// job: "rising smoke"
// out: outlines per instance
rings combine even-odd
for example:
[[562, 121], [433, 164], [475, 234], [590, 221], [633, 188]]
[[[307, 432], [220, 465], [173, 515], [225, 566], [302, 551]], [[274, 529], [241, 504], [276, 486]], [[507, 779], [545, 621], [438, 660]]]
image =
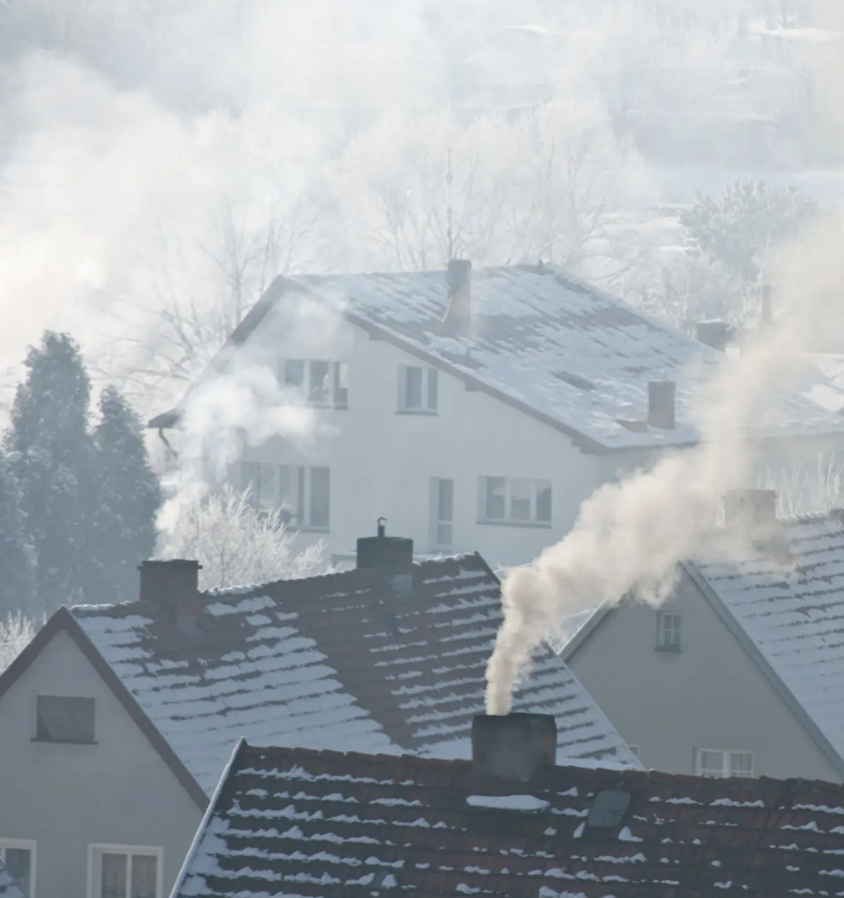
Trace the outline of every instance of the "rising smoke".
[[[656, 607], [667, 597], [678, 576], [680, 562], [713, 543], [709, 540], [727, 491], [747, 486], [758, 448], [747, 437], [747, 423], [772, 414], [774, 394], [792, 380], [799, 366], [799, 356], [842, 310], [840, 283], [844, 283], [844, 269], [839, 250], [844, 232], [844, 221], [837, 215], [821, 225], [808, 245], [784, 253], [779, 261], [778, 294], [783, 304], [775, 326], [760, 329], [743, 347], [739, 357], [725, 359], [698, 411], [700, 442], [696, 448], [665, 456], [651, 469], [598, 489], [582, 506], [574, 528], [558, 543], [545, 549], [533, 563], [512, 570], [501, 585], [504, 617], [487, 670], [487, 711], [491, 714], [509, 714], [514, 688], [528, 675], [533, 652], [559, 632], [565, 618], [603, 603], [616, 604], [629, 594]], [[754, 534], [744, 530], [718, 542], [716, 549], [730, 555]]]

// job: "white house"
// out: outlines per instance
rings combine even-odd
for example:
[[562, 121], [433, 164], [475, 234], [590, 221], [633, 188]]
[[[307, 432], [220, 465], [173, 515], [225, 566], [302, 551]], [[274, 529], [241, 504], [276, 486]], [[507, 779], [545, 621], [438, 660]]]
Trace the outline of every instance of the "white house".
[[[472, 717], [483, 709], [484, 671], [501, 618], [499, 581], [477, 554], [413, 563], [410, 541], [383, 535], [361, 540], [360, 566], [344, 573], [204, 594], [197, 591], [198, 563], [189, 561], [144, 562], [139, 602], [60, 609], [0, 678], [0, 854], [30, 888], [29, 898], [114, 898], [161, 898], [169, 892], [228, 757], [241, 736], [261, 744], [446, 758], [470, 756]], [[535, 679], [517, 695], [516, 709], [557, 716], [557, 753], [566, 764], [616, 768], [640, 768], [637, 759], [558, 657], [548, 650], [537, 662]]]
[[[206, 429], [209, 453], [240, 435], [245, 448], [230, 477], [252, 489], [260, 506], [281, 509], [306, 540], [321, 536], [337, 557], [353, 558], [354, 539], [382, 515], [392, 528], [413, 538], [420, 553], [479, 551], [492, 565], [523, 563], [571, 529], [581, 502], [602, 484], [650, 462], [662, 449], [693, 445], [698, 437], [691, 412], [703, 386], [724, 355], [554, 267], [541, 264], [472, 269], [469, 262], [456, 260], [444, 271], [278, 278], [235, 331], [215, 362], [176, 408], [148, 422], [162, 433], [184, 422], [189, 431]], [[750, 434], [765, 442], [766, 457], [816, 455], [842, 443], [844, 420], [795, 393], [785, 395], [748, 424]], [[305, 440], [279, 405], [315, 408], [313, 439]], [[268, 377], [278, 390], [261, 409], [253, 408], [256, 392], [269, 396]]]
[[745, 547], [732, 562], [710, 551], [683, 566], [681, 579], [669, 600], [658, 609], [631, 602], [598, 608], [563, 649], [561, 655], [627, 741], [637, 746], [644, 766], [670, 772], [716, 776], [767, 776], [844, 781], [844, 515], [841, 511], [777, 521], [774, 516], [775, 497], [767, 490], [748, 494], [768, 535]]

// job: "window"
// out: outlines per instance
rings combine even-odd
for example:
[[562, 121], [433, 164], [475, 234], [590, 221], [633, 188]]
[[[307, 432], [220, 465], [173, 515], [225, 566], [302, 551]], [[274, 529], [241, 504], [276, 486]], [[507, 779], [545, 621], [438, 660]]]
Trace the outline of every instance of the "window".
[[256, 507], [268, 512], [279, 512], [285, 524], [302, 529], [328, 530], [330, 517], [330, 468], [321, 466], [307, 467], [303, 466], [277, 465], [258, 462], [242, 462], [241, 467], [241, 489], [250, 489], [251, 500]]
[[348, 409], [348, 363], [319, 360], [285, 359], [279, 364], [279, 380], [283, 387], [293, 392], [296, 397], [310, 406], [340, 409]]
[[431, 541], [433, 549], [450, 548], [453, 543], [453, 479], [431, 478]]
[[730, 777], [753, 778], [753, 760], [751, 752], [716, 749], [699, 749], [696, 754], [696, 775], [721, 778]]
[[38, 695], [36, 701], [36, 741], [71, 743], [86, 743], [90, 744], [94, 742], [94, 710], [95, 704], [93, 698]]
[[657, 611], [657, 630], [656, 651], [679, 652], [681, 648], [681, 616], [678, 612], [664, 611]]
[[162, 885], [161, 881], [163, 852], [161, 848], [111, 845], [90, 845], [89, 850], [89, 898], [161, 898]]
[[398, 408], [399, 412], [426, 414], [435, 414], [438, 408], [438, 369], [400, 365], [399, 370], [399, 385]]
[[0, 860], [5, 866], [9, 874], [28, 898], [36, 898], [35, 888], [36, 856], [36, 842], [28, 840], [0, 839]]
[[480, 477], [479, 500], [480, 521], [488, 523], [494, 522], [551, 526], [551, 483], [547, 480], [537, 480], [522, 478]]

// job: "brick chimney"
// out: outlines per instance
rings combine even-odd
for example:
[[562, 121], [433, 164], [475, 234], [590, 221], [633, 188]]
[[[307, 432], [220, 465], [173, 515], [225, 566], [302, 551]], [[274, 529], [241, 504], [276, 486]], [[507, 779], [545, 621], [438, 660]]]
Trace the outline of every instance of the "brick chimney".
[[674, 381], [654, 381], [648, 383], [648, 416], [647, 421], [649, 426], [662, 429], [674, 429], [675, 421], [676, 385]]
[[472, 264], [470, 260], [454, 259], [448, 262], [447, 271], [448, 296], [447, 307], [443, 322], [445, 330], [450, 333], [459, 334], [467, 333], [471, 323], [471, 300]]
[[398, 537], [387, 537], [385, 529], [385, 518], [379, 518], [377, 524], [377, 535], [373, 537], [365, 537], [357, 539], [357, 549], [356, 568], [376, 571], [385, 577], [396, 593], [410, 593], [413, 587], [413, 539]]
[[198, 574], [201, 566], [197, 560], [172, 559], [174, 560], [146, 560], [139, 566], [140, 576], [140, 601], [153, 604], [173, 615], [171, 619], [176, 619], [195, 607], [199, 595], [198, 582]]
[[696, 326], [696, 336], [699, 341], [722, 353], [726, 351], [729, 329], [727, 322], [722, 320], [713, 320], [709, 321], [701, 321]]
[[543, 772], [556, 764], [557, 732], [555, 719], [552, 715], [521, 713], [512, 713], [507, 715], [478, 715], [474, 717], [472, 727], [472, 766], [473, 786], [475, 790], [510, 788], [518, 784], [530, 784]]

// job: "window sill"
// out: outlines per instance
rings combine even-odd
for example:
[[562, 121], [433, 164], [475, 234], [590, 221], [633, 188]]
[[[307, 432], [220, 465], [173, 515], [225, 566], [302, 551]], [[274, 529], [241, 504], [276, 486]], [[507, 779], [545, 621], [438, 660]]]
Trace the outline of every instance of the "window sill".
[[395, 413], [397, 415], [420, 416], [434, 417], [439, 415], [437, 410], [421, 410], [401, 409], [397, 409]]
[[552, 525], [550, 522], [532, 522], [497, 520], [487, 520], [481, 519], [476, 521], [477, 525], [482, 526], [504, 527], [524, 529], [551, 529]]
[[653, 648], [656, 652], [670, 654], [681, 654], [681, 646], [677, 645], [657, 645]]
[[68, 740], [46, 739], [34, 737], [29, 740], [35, 743], [65, 745], [95, 745], [100, 744], [95, 740], [91, 741], [87, 740]]

